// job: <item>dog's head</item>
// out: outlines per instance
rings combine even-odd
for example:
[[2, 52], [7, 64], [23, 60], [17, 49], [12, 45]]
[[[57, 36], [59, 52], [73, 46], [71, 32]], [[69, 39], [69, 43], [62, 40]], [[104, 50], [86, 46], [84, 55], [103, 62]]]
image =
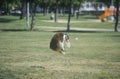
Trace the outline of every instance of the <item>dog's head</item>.
[[63, 39], [66, 43], [66, 45], [69, 49], [71, 45], [70, 44], [70, 40], [68, 34], [64, 34], [63, 37]]

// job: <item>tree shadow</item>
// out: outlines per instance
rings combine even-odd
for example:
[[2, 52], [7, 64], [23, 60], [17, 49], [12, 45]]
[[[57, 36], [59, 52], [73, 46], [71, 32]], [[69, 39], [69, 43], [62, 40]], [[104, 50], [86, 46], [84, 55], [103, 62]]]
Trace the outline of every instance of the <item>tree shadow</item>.
[[120, 35], [112, 35], [112, 37], [120, 37]]
[[18, 32], [29, 31], [28, 29], [0, 29], [0, 31], [5, 32]]
[[56, 31], [51, 31], [54, 32], [63, 32], [76, 33], [100, 33], [104, 31], [89, 31], [85, 30], [87, 31], [83, 30], [68, 30], [70, 31], [64, 30], [58, 30]]
[[[31, 30], [26, 28], [22, 29], [0, 29], [1, 32], [22, 32], [26, 31], [37, 32], [60, 32], [73, 33], [109, 33], [110, 32], [111, 33], [113, 31], [99, 31], [95, 30], [97, 31], [93, 30], [68, 30], [70, 31], [64, 30], [53, 30], [55, 31], [51, 30], [53, 31], [45, 30], [40, 30], [42, 29], [38, 30], [40, 29], [35, 29]], [[119, 37], [120, 35], [116, 35], [116, 37]]]
[[10, 19], [6, 18], [8, 19], [4, 18], [0, 18], [0, 23], [6, 23], [14, 21], [18, 20], [16, 19]]
[[95, 20], [99, 18], [95, 16], [96, 17], [84, 17], [84, 19], [94, 19]]

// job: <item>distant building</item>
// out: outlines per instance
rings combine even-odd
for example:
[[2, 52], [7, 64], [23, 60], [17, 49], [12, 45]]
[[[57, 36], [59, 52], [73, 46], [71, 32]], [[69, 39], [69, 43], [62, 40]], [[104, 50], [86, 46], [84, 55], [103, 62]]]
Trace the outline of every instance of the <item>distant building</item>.
[[85, 2], [81, 5], [83, 6], [79, 9], [82, 11], [96, 11], [96, 10], [100, 11], [104, 11], [106, 6], [104, 3], [97, 3], [89, 2]]

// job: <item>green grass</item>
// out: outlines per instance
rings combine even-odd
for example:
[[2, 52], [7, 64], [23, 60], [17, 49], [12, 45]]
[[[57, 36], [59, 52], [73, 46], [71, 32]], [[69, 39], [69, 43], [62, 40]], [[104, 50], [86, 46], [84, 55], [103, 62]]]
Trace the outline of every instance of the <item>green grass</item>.
[[[114, 26], [114, 23], [109, 22], [109, 23], [104, 22], [106, 23], [99, 22], [101, 21], [98, 19], [98, 17], [90, 15], [85, 16], [87, 15], [82, 15], [78, 17], [80, 18], [77, 20], [74, 18], [76, 17], [71, 17], [71, 22], [73, 21], [79, 21], [76, 23], [70, 23], [72, 24], [69, 26], [73, 27], [88, 28], [103, 28], [107, 29], [110, 28], [111, 29], [112, 28], [113, 30]], [[36, 16], [36, 25], [39, 26], [48, 26], [63, 27], [67, 27], [67, 24], [66, 23], [62, 23], [56, 22], [58, 23], [53, 22], [46, 22], [49, 20], [50, 21], [50, 15], [49, 15], [42, 17], [44, 16], [40, 14]], [[68, 16], [69, 15], [62, 16], [58, 15], [58, 21], [61, 20], [66, 20], [67, 22]], [[88, 22], [92, 20], [98, 20], [98, 22]], [[78, 22], [80, 21], [87, 21], [83, 23], [82, 22]], [[46, 21], [41, 21], [44, 20]]]
[[[67, 49], [66, 55], [62, 55], [49, 49], [49, 45], [50, 39], [54, 33], [50, 32], [3, 32], [1, 33], [0, 34], [0, 61], [0, 75], [1, 79], [5, 79], [9, 78], [14, 79], [18, 78], [23, 79], [37, 79], [41, 78], [46, 79], [82, 79], [80, 78], [87, 79], [119, 79], [120, 71], [120, 56], [119, 50], [120, 46], [120, 42], [119, 40], [120, 38], [119, 33], [70, 33], [71, 43], [72, 46], [71, 49]], [[74, 40], [77, 36], [78, 40]]]
[[[33, 31], [28, 31], [28, 29], [25, 25], [24, 20], [18, 20], [18, 17], [8, 16], [0, 16], [5, 19], [4, 22], [0, 22], [0, 74], [0, 79], [120, 79], [120, 32], [91, 32], [87, 31], [81, 32], [74, 31], [69, 33], [71, 43], [71, 47], [70, 49], [66, 48], [66, 55], [63, 55], [49, 49], [49, 43], [51, 38], [55, 33], [56, 32], [47, 31], [50, 29], [39, 29], [37, 28]], [[50, 25], [51, 26], [59, 25], [57, 23], [48, 23], [44, 26]], [[11, 22], [6, 21], [8, 18]], [[41, 27], [40, 23], [36, 23]], [[102, 27], [106, 27], [102, 25], [104, 23], [101, 23]], [[12, 22], [11, 19], [16, 19]], [[76, 41], [75, 38], [79, 38]]]
[[[99, 21], [98, 17], [91, 15], [81, 15], [78, 20], [75, 19], [75, 17], [71, 17], [71, 20], [72, 23], [70, 25], [71, 29], [72, 27], [83, 28], [97, 28], [110, 29], [114, 29], [114, 23], [110, 22], [109, 23], [103, 22], [104, 23], [100, 22], [100, 19]], [[26, 19], [22, 20], [21, 19], [20, 21], [18, 16], [0, 16], [0, 25], [1, 23], [0, 28], [1, 29], [3, 30], [10, 29], [12, 30], [13, 28], [17, 30], [25, 30], [30, 28], [26, 26]], [[43, 16], [43, 14], [36, 14], [35, 21], [35, 28], [33, 28], [39, 30], [37, 29], [42, 27], [40, 26], [46, 26], [50, 27], [48, 26], [59, 27], [67, 27], [67, 23], [64, 23], [65, 22], [61, 23], [59, 23], [59, 19], [60, 20], [65, 20], [67, 21], [68, 17], [68, 15], [62, 16], [58, 15], [58, 22], [54, 23], [56, 22], [49, 22], [47, 21], [51, 21], [50, 18], [50, 14], [46, 15], [48, 16]], [[91, 20], [97, 20], [97, 22], [91, 22]], [[78, 22], [76, 23], [73, 22], [72, 21], [76, 21]]]

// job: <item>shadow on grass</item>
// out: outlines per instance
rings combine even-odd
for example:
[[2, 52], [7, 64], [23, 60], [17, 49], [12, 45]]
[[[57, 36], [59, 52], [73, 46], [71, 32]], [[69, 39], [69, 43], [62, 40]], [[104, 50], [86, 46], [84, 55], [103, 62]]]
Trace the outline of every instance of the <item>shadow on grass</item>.
[[49, 32], [51, 31], [43, 30], [36, 29], [30, 30], [29, 28], [26, 28], [22, 29], [0, 29], [1, 32], [30, 32], [28, 31], [35, 32]]
[[120, 37], [120, 35], [112, 35], [112, 37]]
[[101, 33], [103, 31], [87, 31], [83, 30], [85, 31], [81, 30], [69, 30], [71, 31], [63, 30], [59, 30], [55, 31], [52, 32], [62, 32], [75, 33]]
[[8, 19], [4, 18], [0, 18], [0, 23], [6, 23], [14, 21], [18, 20], [16, 19], [10, 19], [6, 18]]
[[0, 29], [0, 31], [5, 32], [18, 32], [29, 31], [28, 29]]
[[[45, 30], [33, 29], [32, 31], [29, 29], [0, 29], [0, 31], [5, 32], [26, 32], [24, 31], [28, 32], [26, 31], [37, 32], [61, 32], [74, 33], [112, 33], [109, 31], [95, 31], [81, 30], [68, 30], [70, 31], [64, 30], [59, 30], [51, 31]], [[120, 36], [119, 34], [118, 37]]]
[[84, 19], [94, 19], [95, 20], [99, 18], [97, 17], [84, 17]]

